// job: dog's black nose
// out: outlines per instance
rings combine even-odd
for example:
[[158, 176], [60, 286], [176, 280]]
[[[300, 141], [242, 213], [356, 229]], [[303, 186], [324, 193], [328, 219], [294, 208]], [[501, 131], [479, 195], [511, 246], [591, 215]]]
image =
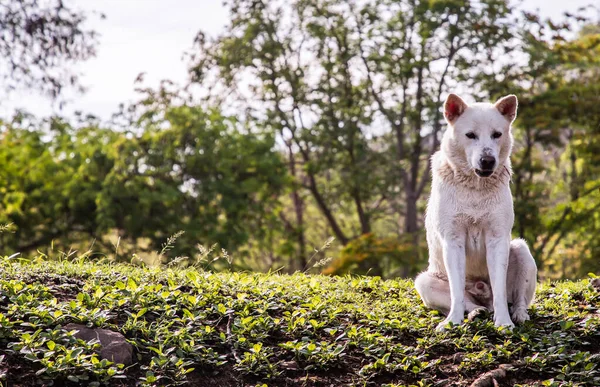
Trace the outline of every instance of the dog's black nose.
[[480, 164], [481, 170], [493, 170], [496, 161], [494, 157], [492, 156], [483, 156], [480, 160]]

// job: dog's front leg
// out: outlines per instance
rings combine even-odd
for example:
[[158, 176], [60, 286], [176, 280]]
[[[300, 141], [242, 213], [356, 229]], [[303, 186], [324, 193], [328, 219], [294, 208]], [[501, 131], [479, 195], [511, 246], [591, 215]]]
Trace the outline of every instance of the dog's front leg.
[[444, 238], [442, 243], [444, 264], [447, 274], [449, 283], [451, 304], [449, 313], [446, 319], [436, 327], [437, 331], [443, 331], [450, 322], [457, 325], [462, 324], [464, 318], [465, 304], [464, 293], [465, 291], [466, 261], [464, 237], [454, 235], [449, 238]]
[[493, 296], [494, 318], [495, 326], [502, 326], [515, 327], [510, 318], [508, 307], [506, 283], [507, 285], [507, 273], [509, 258], [510, 236], [491, 236], [486, 239], [486, 248], [487, 254], [486, 258]]

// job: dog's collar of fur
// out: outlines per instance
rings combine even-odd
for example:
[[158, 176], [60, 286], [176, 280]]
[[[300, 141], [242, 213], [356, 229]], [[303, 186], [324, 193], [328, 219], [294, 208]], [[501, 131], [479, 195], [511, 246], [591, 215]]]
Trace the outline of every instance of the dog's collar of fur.
[[454, 185], [479, 190], [492, 190], [504, 184], [508, 185], [511, 180], [512, 170], [510, 160], [506, 160], [502, 165], [500, 165], [492, 175], [488, 177], [481, 177], [476, 174], [474, 170], [465, 168], [460, 168], [462, 166], [454, 165], [444, 156], [442, 152], [438, 152], [434, 157], [440, 160], [434, 160], [433, 167], [437, 169], [438, 175], [441, 179]]

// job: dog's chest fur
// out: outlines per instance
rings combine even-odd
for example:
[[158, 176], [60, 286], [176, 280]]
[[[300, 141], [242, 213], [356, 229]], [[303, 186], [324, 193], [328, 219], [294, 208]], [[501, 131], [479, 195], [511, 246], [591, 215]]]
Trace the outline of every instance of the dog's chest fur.
[[488, 280], [489, 276], [487, 268], [486, 255], [485, 238], [481, 222], [478, 222], [467, 225], [466, 242], [465, 246], [466, 260], [466, 272], [468, 278], [476, 280]]
[[[463, 234], [466, 259], [466, 273], [468, 278], [475, 280], [488, 280], [489, 276], [487, 268], [486, 255], [486, 233], [501, 233], [512, 228], [512, 197], [508, 188], [510, 169], [504, 174], [500, 174], [495, 177], [483, 179], [457, 174], [446, 161], [443, 152], [438, 152], [434, 157], [434, 174], [432, 194], [428, 207], [428, 219], [430, 230], [436, 229], [445, 234]], [[432, 258], [438, 262], [434, 264], [438, 271], [445, 272], [443, 265], [441, 250]]]
[[492, 195], [489, 197], [483, 197], [475, 195], [471, 195], [467, 192], [455, 192], [456, 195], [452, 195], [456, 206], [453, 223], [453, 227], [459, 228], [465, 231], [466, 274], [469, 279], [478, 280], [488, 280], [489, 277], [487, 268], [486, 257], [486, 231], [490, 232], [491, 223], [498, 224], [494, 220], [497, 216], [494, 212], [499, 200], [498, 195]]

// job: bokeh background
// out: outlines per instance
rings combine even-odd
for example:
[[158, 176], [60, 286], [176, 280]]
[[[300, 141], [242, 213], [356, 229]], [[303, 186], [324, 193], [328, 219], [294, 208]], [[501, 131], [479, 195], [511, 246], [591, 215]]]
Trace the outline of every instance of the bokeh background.
[[519, 96], [519, 116], [514, 126], [515, 143], [512, 186], [516, 217], [513, 236], [527, 239], [543, 278], [577, 278], [600, 270], [600, 36], [598, 1], [521, 1], [394, 0], [194, 1], [4, 0], [0, 2], [0, 130], [0, 213], [2, 254], [14, 257], [52, 259], [106, 259], [152, 265], [200, 265], [209, 270], [302, 271], [330, 274], [359, 273], [387, 277], [412, 276], [426, 266], [427, 256], [423, 222], [430, 181], [429, 160], [446, 128], [440, 108], [449, 91], [460, 94], [468, 102], [496, 99], [511, 92]]

